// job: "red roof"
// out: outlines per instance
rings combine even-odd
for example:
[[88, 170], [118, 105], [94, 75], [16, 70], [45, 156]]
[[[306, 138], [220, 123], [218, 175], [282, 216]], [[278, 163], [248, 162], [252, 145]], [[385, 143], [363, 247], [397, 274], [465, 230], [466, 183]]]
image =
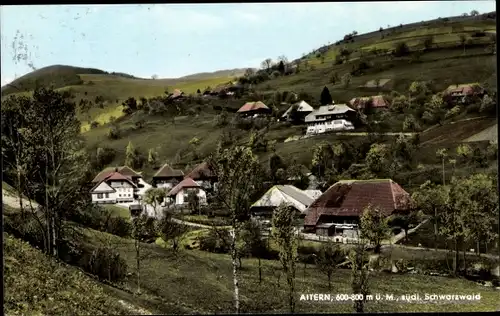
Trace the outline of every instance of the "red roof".
[[173, 196], [177, 194], [181, 189], [186, 188], [197, 188], [201, 187], [192, 179], [190, 178], [186, 178], [178, 184], [168, 192], [167, 196]]
[[359, 97], [351, 99], [349, 103], [356, 108], [364, 108], [367, 101], [371, 99], [373, 109], [374, 108], [384, 108], [389, 106], [389, 104], [382, 95], [376, 95], [378, 96], [364, 97]]
[[259, 101], [255, 102], [248, 102], [243, 105], [237, 112], [244, 112], [253, 111], [261, 109], [270, 110], [263, 102]]
[[406, 210], [409, 206], [409, 194], [399, 185], [390, 179], [377, 179], [375, 180], [350, 180], [337, 182], [313, 202], [307, 210], [307, 214], [305, 218], [304, 225], [309, 226], [315, 226], [322, 215], [341, 216], [361, 216], [364, 208], [371, 204], [372, 205], [380, 208], [383, 213], [388, 216], [397, 210]]
[[122, 175], [121, 173], [112, 171], [103, 179], [96, 184], [91, 190], [92, 191], [93, 191], [103, 182], [109, 183], [107, 182], [109, 181], [126, 181], [132, 185], [133, 187], [137, 187], [136, 186], [130, 177]]
[[207, 162], [203, 162], [195, 167], [194, 169], [185, 176], [185, 178], [190, 178], [196, 180], [200, 180], [210, 178], [215, 178], [216, 176], [209, 164]]
[[125, 176], [132, 177], [141, 177], [141, 175], [129, 167], [127, 166], [121, 166], [117, 167], [110, 167], [106, 168], [99, 173], [92, 181], [94, 183], [99, 183], [110, 175], [115, 172], [118, 172]]

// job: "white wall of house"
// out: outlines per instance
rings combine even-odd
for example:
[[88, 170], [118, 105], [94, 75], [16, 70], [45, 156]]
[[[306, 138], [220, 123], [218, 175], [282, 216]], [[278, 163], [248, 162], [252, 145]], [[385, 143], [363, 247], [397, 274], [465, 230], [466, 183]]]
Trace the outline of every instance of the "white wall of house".
[[111, 193], [113, 192], [109, 193], [92, 193], [91, 195], [93, 204], [94, 203], [116, 203], [116, 198], [115, 193]]
[[[179, 191], [175, 197], [175, 204], [178, 205], [182, 205], [186, 203], [188, 203], [187, 200], [189, 190], [196, 190], [196, 189], [184, 189], [184, 188]], [[197, 194], [200, 200], [200, 204], [204, 205], [205, 203], [206, 205], [206, 193], [205, 191], [201, 189], [197, 189]]]
[[309, 123], [307, 129], [306, 134], [319, 134], [324, 133], [328, 131], [336, 131], [349, 130], [353, 130], [354, 128], [353, 124], [349, 121], [342, 119], [338, 119], [340, 120], [335, 120]]
[[170, 182], [157, 182], [156, 185], [157, 188], [159, 188], [172, 189], [174, 186], [174, 184]]
[[129, 182], [125, 181], [112, 181], [111, 180], [110, 185], [116, 191], [115, 193], [115, 197], [117, 202], [132, 201], [134, 200], [134, 188]]

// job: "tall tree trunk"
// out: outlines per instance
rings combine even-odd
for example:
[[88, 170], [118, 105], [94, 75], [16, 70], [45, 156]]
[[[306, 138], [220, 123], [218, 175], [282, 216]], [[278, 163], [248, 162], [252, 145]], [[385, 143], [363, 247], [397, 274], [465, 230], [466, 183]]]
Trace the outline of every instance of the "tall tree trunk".
[[459, 258], [459, 254], [458, 243], [457, 237], [455, 237], [454, 242], [454, 246], [455, 250], [453, 266], [453, 272], [456, 276], [457, 272]]
[[435, 251], [437, 251], [438, 247], [437, 248], [438, 240], [438, 222], [437, 207], [434, 207], [434, 233], [435, 247]]
[[140, 245], [138, 240], [136, 238], [135, 241], [136, 259], [136, 264], [137, 282], [137, 293], [140, 293]]
[[463, 254], [464, 270], [464, 275], [467, 275], [467, 266], [466, 253], [466, 249], [467, 247], [464, 241], [463, 246]]
[[443, 187], [445, 184], [445, 160], [443, 156], [442, 161], [442, 177]]
[[237, 252], [236, 245], [236, 230], [234, 220], [233, 221], [233, 226], [231, 230], [231, 235], [232, 239], [231, 244], [231, 254], [233, 270], [233, 277], [234, 293], [233, 291], [234, 299], [234, 304], [237, 315], [240, 311], [239, 298], [239, 294], [238, 273]]
[[261, 284], [262, 280], [262, 272], [261, 259], [259, 255], [258, 259], [258, 263], [259, 275], [259, 284]]
[[329, 272], [328, 275], [328, 288], [330, 292], [331, 290], [331, 272]]

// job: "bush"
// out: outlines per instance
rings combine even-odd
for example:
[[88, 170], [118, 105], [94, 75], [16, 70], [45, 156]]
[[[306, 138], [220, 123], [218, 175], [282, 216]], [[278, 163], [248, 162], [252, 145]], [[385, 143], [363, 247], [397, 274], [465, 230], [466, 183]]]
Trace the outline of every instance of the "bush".
[[119, 128], [117, 127], [112, 127], [108, 130], [107, 135], [107, 137], [110, 139], [115, 140], [119, 139], [121, 136], [121, 132]]
[[92, 121], [90, 125], [90, 128], [93, 129], [97, 128], [99, 125], [100, 124], [96, 121]]
[[[111, 282], [117, 281], [123, 279], [127, 272], [127, 265], [124, 259], [120, 257], [119, 253], [109, 248], [100, 247], [92, 251], [88, 259], [84, 264], [85, 270], [94, 275], [98, 277], [102, 280], [107, 280]], [[86, 259], [86, 256], [83, 256], [84, 260]]]
[[404, 42], [400, 42], [398, 43], [397, 43], [393, 54], [394, 54], [395, 57], [400, 57], [408, 55], [410, 50], [409, 49], [408, 45]]
[[107, 222], [105, 227], [104, 228], [105, 231], [111, 234], [121, 237], [130, 237], [132, 232], [132, 226], [130, 221], [122, 217], [110, 217]]
[[230, 243], [231, 239], [228, 229], [211, 229], [207, 235], [198, 237], [199, 244], [200, 250], [216, 253], [229, 253], [230, 249]]

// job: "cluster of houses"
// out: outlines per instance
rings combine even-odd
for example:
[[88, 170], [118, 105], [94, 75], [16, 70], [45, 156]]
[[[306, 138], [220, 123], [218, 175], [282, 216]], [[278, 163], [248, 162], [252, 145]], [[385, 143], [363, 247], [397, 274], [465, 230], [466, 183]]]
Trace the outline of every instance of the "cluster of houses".
[[[384, 214], [388, 216], [392, 214], [409, 210], [409, 195], [401, 186], [389, 179], [377, 179], [373, 180], [343, 180], [336, 183], [324, 192], [311, 188], [302, 190], [292, 185], [276, 185], [271, 188], [252, 204], [250, 210], [253, 217], [265, 222], [270, 220], [274, 211], [283, 203], [295, 209], [298, 216], [304, 220], [304, 232], [318, 235], [354, 238], [361, 214], [368, 205], [378, 206]], [[217, 179], [208, 163], [203, 162], [186, 174], [181, 170], [177, 170], [166, 164], [159, 169], [153, 177], [152, 185], [147, 184], [139, 173], [126, 166], [109, 168], [100, 172], [93, 180], [94, 186], [90, 191], [93, 203], [111, 203], [129, 207], [131, 211], [139, 204], [145, 193], [150, 187], [163, 188], [168, 191], [164, 206], [176, 206], [180, 208], [188, 206], [187, 198], [189, 194], [196, 194], [199, 198], [200, 204], [207, 204], [207, 191], [217, 189]]]

